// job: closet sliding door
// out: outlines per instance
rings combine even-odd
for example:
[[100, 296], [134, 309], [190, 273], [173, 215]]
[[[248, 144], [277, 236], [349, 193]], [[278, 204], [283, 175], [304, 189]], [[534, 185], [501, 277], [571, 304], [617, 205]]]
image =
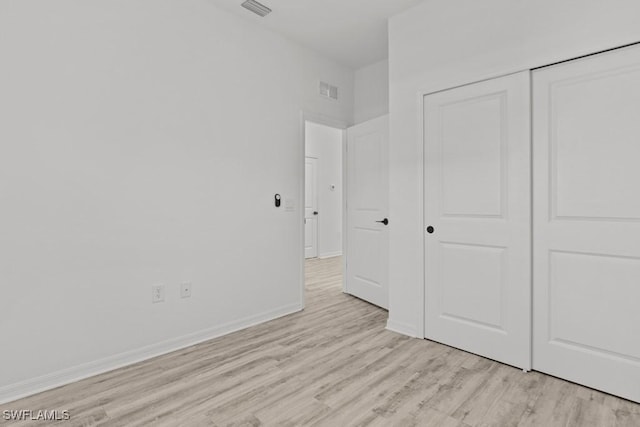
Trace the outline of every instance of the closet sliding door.
[[530, 75], [528, 71], [427, 95], [424, 99], [425, 195], [425, 337], [524, 369], [530, 369], [531, 311], [530, 126]]
[[605, 53], [537, 70], [533, 72], [534, 234], [534, 369], [640, 402], [640, 47], [631, 47]]

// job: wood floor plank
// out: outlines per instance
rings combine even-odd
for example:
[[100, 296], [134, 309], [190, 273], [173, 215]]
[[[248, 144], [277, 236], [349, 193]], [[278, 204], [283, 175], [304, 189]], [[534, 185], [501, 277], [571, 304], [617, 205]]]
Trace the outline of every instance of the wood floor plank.
[[[342, 259], [338, 258], [308, 260], [306, 264], [306, 307], [304, 311], [177, 351], [1, 406], [0, 410], [27, 409], [69, 410], [72, 420], [50, 424], [64, 426], [319, 426], [427, 426], [461, 427], [482, 426], [599, 426], [640, 427], [640, 405], [607, 394], [535, 372], [525, 373], [508, 366], [434, 342], [409, 338], [386, 330], [387, 312], [341, 292]], [[11, 422], [0, 418], [0, 425], [49, 425], [45, 422]]]

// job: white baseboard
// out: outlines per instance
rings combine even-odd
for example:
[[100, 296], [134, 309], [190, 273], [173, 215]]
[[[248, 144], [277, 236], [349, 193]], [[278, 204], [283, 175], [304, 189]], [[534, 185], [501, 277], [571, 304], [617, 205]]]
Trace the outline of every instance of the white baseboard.
[[386, 327], [387, 330], [398, 333], [415, 338], [418, 337], [417, 328], [413, 325], [407, 323], [395, 321], [391, 319], [388, 319]]
[[320, 254], [318, 257], [318, 258], [323, 259], [331, 258], [344, 255], [342, 251], [338, 251], [336, 252], [329, 252], [324, 254]]
[[161, 342], [104, 358], [61, 370], [6, 386], [0, 387], [0, 404], [6, 403], [103, 373], [178, 350], [265, 322], [303, 310], [300, 302], [256, 315], [251, 316], [219, 326], [199, 331]]

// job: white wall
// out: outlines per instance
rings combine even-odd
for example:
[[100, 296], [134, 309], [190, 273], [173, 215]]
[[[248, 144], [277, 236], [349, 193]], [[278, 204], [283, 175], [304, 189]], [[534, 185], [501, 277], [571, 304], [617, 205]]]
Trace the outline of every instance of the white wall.
[[633, 0], [602, 1], [598, 0], [483, 0], [431, 0], [390, 19], [389, 61], [390, 65], [390, 172], [391, 176], [390, 213], [394, 226], [390, 230], [390, 326], [411, 335], [420, 335], [422, 331], [423, 248], [422, 189], [422, 143], [419, 131], [421, 124], [418, 111], [422, 94], [507, 73], [539, 66], [593, 52], [640, 41], [640, 2]]
[[[2, 306], [0, 310], [0, 401], [300, 309], [301, 200], [293, 213], [273, 207], [273, 193], [298, 199], [303, 187], [301, 109], [343, 121], [352, 122], [353, 72], [277, 35], [219, 9], [204, 0], [111, 0], [107, 1], [59, 0], [0, 1], [0, 279]], [[342, 95], [339, 103], [318, 97], [318, 80], [338, 83]], [[166, 284], [166, 303], [151, 304], [151, 285]], [[179, 282], [193, 281], [193, 297], [179, 299]]]
[[379, 62], [366, 66], [355, 71], [354, 106], [354, 122], [358, 124], [374, 118], [380, 117], [389, 113], [389, 81], [388, 60], [384, 60]]
[[[342, 145], [343, 131], [338, 129], [307, 121], [305, 128], [305, 134], [306, 156], [317, 158], [318, 214], [318, 257], [324, 257], [342, 255]], [[334, 186], [333, 191], [329, 186]]]

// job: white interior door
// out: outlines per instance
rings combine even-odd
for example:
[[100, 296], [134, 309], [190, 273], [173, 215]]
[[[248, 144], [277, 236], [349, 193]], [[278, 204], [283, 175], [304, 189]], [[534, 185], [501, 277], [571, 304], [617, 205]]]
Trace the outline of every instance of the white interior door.
[[346, 292], [384, 308], [388, 308], [388, 186], [388, 142], [389, 134], [388, 115], [349, 128], [347, 134], [347, 196]]
[[640, 402], [640, 47], [632, 47], [569, 62], [536, 71], [533, 75], [534, 118], [534, 369]]
[[313, 258], [318, 256], [318, 207], [317, 174], [317, 159], [310, 157], [306, 157], [305, 160], [305, 258]]
[[425, 226], [434, 227], [425, 231], [425, 334], [427, 338], [525, 369], [530, 369], [531, 306], [530, 129], [530, 94], [529, 71], [427, 95], [424, 99], [425, 140]]

